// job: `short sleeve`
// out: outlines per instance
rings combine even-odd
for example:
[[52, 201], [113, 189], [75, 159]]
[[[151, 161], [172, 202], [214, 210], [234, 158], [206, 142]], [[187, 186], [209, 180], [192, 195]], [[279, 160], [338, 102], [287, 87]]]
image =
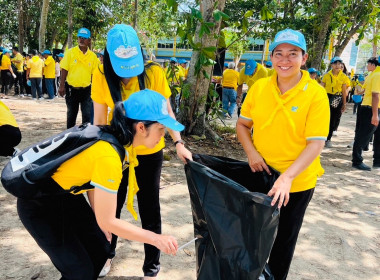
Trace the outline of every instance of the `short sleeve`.
[[242, 105], [240, 115], [239, 117], [248, 120], [252, 120], [251, 112], [253, 105], [253, 95], [255, 86], [252, 86], [250, 90], [249, 90], [245, 99]]
[[101, 65], [98, 65], [95, 70], [93, 74], [92, 80], [91, 93], [91, 97], [94, 102], [101, 104], [106, 104], [106, 100], [104, 98], [103, 94], [105, 94], [103, 86], [103, 84], [105, 77], [100, 71]]
[[118, 189], [121, 181], [122, 175], [122, 164], [119, 158], [115, 157], [102, 157], [95, 160], [93, 172], [91, 178], [91, 184], [96, 188], [101, 189], [110, 193], [117, 194]]
[[329, 131], [330, 115], [330, 110], [328, 98], [326, 93], [324, 89], [320, 89], [322, 90], [316, 95], [311, 104], [309, 110], [306, 120], [305, 134], [306, 140], [326, 140]]
[[61, 69], [64, 69], [68, 71], [69, 69], [69, 62], [71, 58], [71, 50], [68, 50], [65, 54], [61, 62], [60, 61], [60, 65]]
[[373, 94], [373, 92], [375, 93], [379, 93], [380, 95], [380, 73], [377, 73], [372, 79], [372, 87], [371, 89]]
[[150, 89], [158, 92], [164, 96], [165, 98], [169, 98], [171, 95], [171, 91], [166, 78], [164, 71], [160, 66], [156, 65], [152, 65], [148, 70], [147, 68], [148, 80], [146, 86], [146, 87]]
[[325, 74], [322, 79], [322, 81], [325, 85], [326, 84], [327, 76], [327, 74]]

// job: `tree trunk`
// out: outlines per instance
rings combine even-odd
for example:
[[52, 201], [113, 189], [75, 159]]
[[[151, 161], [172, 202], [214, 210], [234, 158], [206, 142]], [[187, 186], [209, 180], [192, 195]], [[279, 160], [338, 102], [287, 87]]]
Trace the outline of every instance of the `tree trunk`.
[[24, 33], [25, 35], [24, 28], [24, 15], [23, 2], [22, 0], [18, 0], [18, 28], [19, 46], [19, 52], [21, 53], [23, 52], [24, 40]]
[[136, 31], [137, 25], [137, 20], [138, 4], [138, 0], [136, 0], [134, 1], [133, 18], [133, 27]]
[[[322, 18], [321, 22], [319, 24], [319, 31], [317, 37], [317, 38], [314, 44], [313, 49], [314, 54], [311, 63], [311, 67], [318, 69], [320, 69], [321, 64], [323, 56], [326, 37], [331, 20], [332, 20], [333, 12], [336, 7], [338, 3], [338, 0], [331, 0], [330, 3], [326, 3], [322, 2], [325, 7], [325, 8], [320, 7], [320, 9], [318, 9], [320, 15], [315, 18]], [[321, 16], [324, 15], [323, 17]]]
[[40, 23], [39, 34], [39, 50], [42, 51], [45, 49], [45, 41], [46, 29], [48, 12], [49, 8], [49, 4], [50, 0], [43, 0], [42, 8], [41, 13]]
[[352, 27], [352, 28], [344, 38], [345, 39], [341, 42], [337, 42], [339, 43], [335, 46], [335, 52], [334, 57], [336, 56], [340, 56], [354, 34], [358, 31], [360, 27], [364, 26], [367, 23], [364, 19], [363, 21]]
[[73, 13], [72, 0], [68, 0], [68, 35], [67, 44], [68, 48], [72, 48], [73, 46]]
[[50, 49], [53, 45], [57, 36], [58, 32], [58, 28], [54, 28], [50, 37], [47, 44], [47, 48]]
[[379, 34], [380, 28], [380, 20], [377, 20], [377, 22], [374, 27], [373, 38], [374, 38], [372, 44], [372, 56], [375, 57], [377, 56], [377, 46], [378, 42], [377, 35]]
[[[188, 79], [188, 83], [190, 86], [189, 97], [183, 100], [182, 109], [179, 114], [178, 118], [186, 127], [185, 133], [201, 136], [205, 135], [205, 128], [209, 126], [205, 121], [206, 111], [205, 107], [211, 81], [210, 79], [206, 78], [202, 72], [197, 77], [195, 73], [195, 66], [200, 57], [201, 51], [197, 50], [198, 51], [193, 51], [189, 69]], [[218, 39], [220, 32], [221, 21], [215, 22], [213, 14], [214, 8], [222, 11], [224, 10], [225, 0], [202, 0], [200, 3], [200, 9], [204, 22], [214, 22], [215, 24], [214, 28], [211, 30], [210, 34], [204, 34], [201, 39], [199, 36], [195, 36], [194, 44], [201, 43], [202, 48], [211, 47], [217, 47]], [[213, 66], [204, 66], [203, 69], [211, 78], [213, 69]], [[195, 34], [199, 34], [201, 25], [198, 23]]]

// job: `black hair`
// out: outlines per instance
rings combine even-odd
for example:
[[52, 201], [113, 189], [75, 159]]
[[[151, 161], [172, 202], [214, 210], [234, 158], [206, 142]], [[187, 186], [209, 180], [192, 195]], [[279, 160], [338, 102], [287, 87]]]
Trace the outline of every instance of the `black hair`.
[[372, 57], [366, 62], [368, 63], [376, 65], [374, 66], [379, 66], [380, 65], [378, 59], [376, 57]]
[[118, 140], [123, 146], [128, 146], [132, 144], [134, 137], [136, 133], [136, 124], [141, 121], [147, 129], [153, 124], [158, 122], [154, 121], [144, 121], [132, 119], [125, 116], [125, 110], [123, 102], [117, 102], [114, 108], [113, 117], [111, 121], [110, 128], [112, 133]]
[[38, 52], [34, 49], [33, 48], [30, 52], [31, 55], [35, 56], [37, 53]]
[[19, 51], [18, 47], [15, 46], [11, 49], [17, 51], [18, 52]]
[[[122, 101], [121, 91], [121, 87], [120, 85], [122, 77], [118, 76], [115, 72], [112, 66], [107, 48], [105, 46], [103, 60], [104, 73], [111, 95], [112, 98], [114, 102], [115, 103], [119, 101]], [[142, 86], [139, 80], [140, 87], [140, 91], [141, 90], [145, 89], [145, 83], [146, 85], [148, 81], [149, 83], [149, 78], [146, 73], [146, 69], [149, 69], [151, 66], [156, 65], [160, 66], [156, 63], [154, 62], [150, 62], [144, 66], [144, 70], [143, 71], [139, 76], [144, 83]]]
[[24, 56], [25, 58], [26, 54], [25, 52], [24, 52], [22, 52], [22, 56]]

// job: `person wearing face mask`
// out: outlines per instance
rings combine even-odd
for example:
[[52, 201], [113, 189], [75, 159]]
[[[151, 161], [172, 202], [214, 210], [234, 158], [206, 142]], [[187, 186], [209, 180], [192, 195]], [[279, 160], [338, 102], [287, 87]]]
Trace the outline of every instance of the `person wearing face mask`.
[[[305, 65], [308, 57], [305, 39], [303, 33], [290, 29], [286, 29], [277, 33], [273, 42], [270, 46], [271, 56], [271, 61], [275, 70], [272, 76], [258, 80], [249, 90], [241, 109], [241, 113], [236, 125], [237, 136], [246, 153], [252, 172], [266, 172], [270, 174], [268, 165], [282, 173], [267, 195], [273, 197], [272, 205], [281, 209], [278, 231], [268, 262], [271, 271], [275, 280], [286, 280], [306, 209], [313, 195], [316, 184], [317, 178], [324, 173], [319, 157], [328, 134], [329, 124], [329, 106], [326, 91], [315, 80], [311, 79], [307, 71], [301, 70], [301, 66]], [[254, 133], [250, 134], [253, 127]]]
[[[113, 115], [107, 113], [113, 111], [115, 102], [129, 99], [133, 93], [146, 88], [158, 92], [165, 98], [166, 102], [161, 108], [169, 113], [175, 119], [169, 100], [171, 93], [164, 70], [155, 62], [144, 63], [142, 49], [136, 31], [130, 26], [123, 24], [117, 24], [108, 32], [106, 47], [104, 51], [103, 64], [99, 64], [94, 73], [91, 96], [94, 103], [94, 125], [105, 125], [111, 121]], [[136, 147], [135, 151], [137, 156], [138, 164], [136, 171], [136, 177], [139, 188], [137, 195], [139, 212], [143, 228], [156, 233], [161, 233], [161, 218], [159, 196], [161, 170], [163, 161], [163, 149], [165, 145], [163, 136], [154, 147], [148, 147], [143, 145]], [[144, 244], [145, 258], [143, 267], [144, 279], [154, 279], [160, 271], [160, 250], [149, 244]], [[126, 169], [118, 190], [118, 202], [115, 216], [119, 218], [127, 196], [128, 209], [136, 220], [138, 215], [132, 208], [133, 194]], [[192, 159], [191, 152], [186, 148], [179, 132], [169, 129], [169, 133], [172, 138], [179, 158], [185, 163], [187, 159]], [[101, 276], [105, 276], [109, 272], [114, 255], [117, 242], [117, 236], [113, 234], [112, 243], [112, 251], [107, 262], [102, 271]]]
[[346, 106], [347, 94], [347, 90], [350, 85], [350, 81], [348, 77], [343, 73], [342, 68], [343, 60], [339, 57], [335, 57], [330, 61], [331, 70], [323, 76], [321, 84], [325, 88], [329, 98], [330, 104], [330, 124], [329, 133], [325, 145], [328, 149], [332, 147], [331, 139], [333, 135], [333, 132], [337, 129], [341, 115], [345, 110]]
[[60, 84], [58, 91], [59, 95], [65, 98], [67, 109], [67, 129], [75, 126], [80, 105], [82, 114], [82, 124], [92, 122], [93, 106], [91, 96], [91, 81], [92, 75], [98, 64], [98, 60], [96, 54], [90, 50], [91, 42], [91, 32], [86, 28], [80, 28], [78, 32], [78, 46], [72, 48], [67, 50], [60, 64], [61, 69]]

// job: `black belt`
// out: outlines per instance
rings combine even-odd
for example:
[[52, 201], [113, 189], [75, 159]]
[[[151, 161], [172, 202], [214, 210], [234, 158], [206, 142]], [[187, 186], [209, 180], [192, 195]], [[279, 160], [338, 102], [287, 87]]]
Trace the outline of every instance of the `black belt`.
[[236, 89], [233, 87], [224, 87], [222, 88], [231, 89]]
[[340, 93], [333, 93], [335, 94], [331, 93], [328, 93], [328, 95], [336, 95], [341, 96], [343, 94], [339, 92]]
[[79, 90], [83, 90], [88, 88], [92, 86], [90, 85], [86, 87], [76, 87], [69, 85], [71, 84], [66, 83], [67, 86], [71, 89]]

